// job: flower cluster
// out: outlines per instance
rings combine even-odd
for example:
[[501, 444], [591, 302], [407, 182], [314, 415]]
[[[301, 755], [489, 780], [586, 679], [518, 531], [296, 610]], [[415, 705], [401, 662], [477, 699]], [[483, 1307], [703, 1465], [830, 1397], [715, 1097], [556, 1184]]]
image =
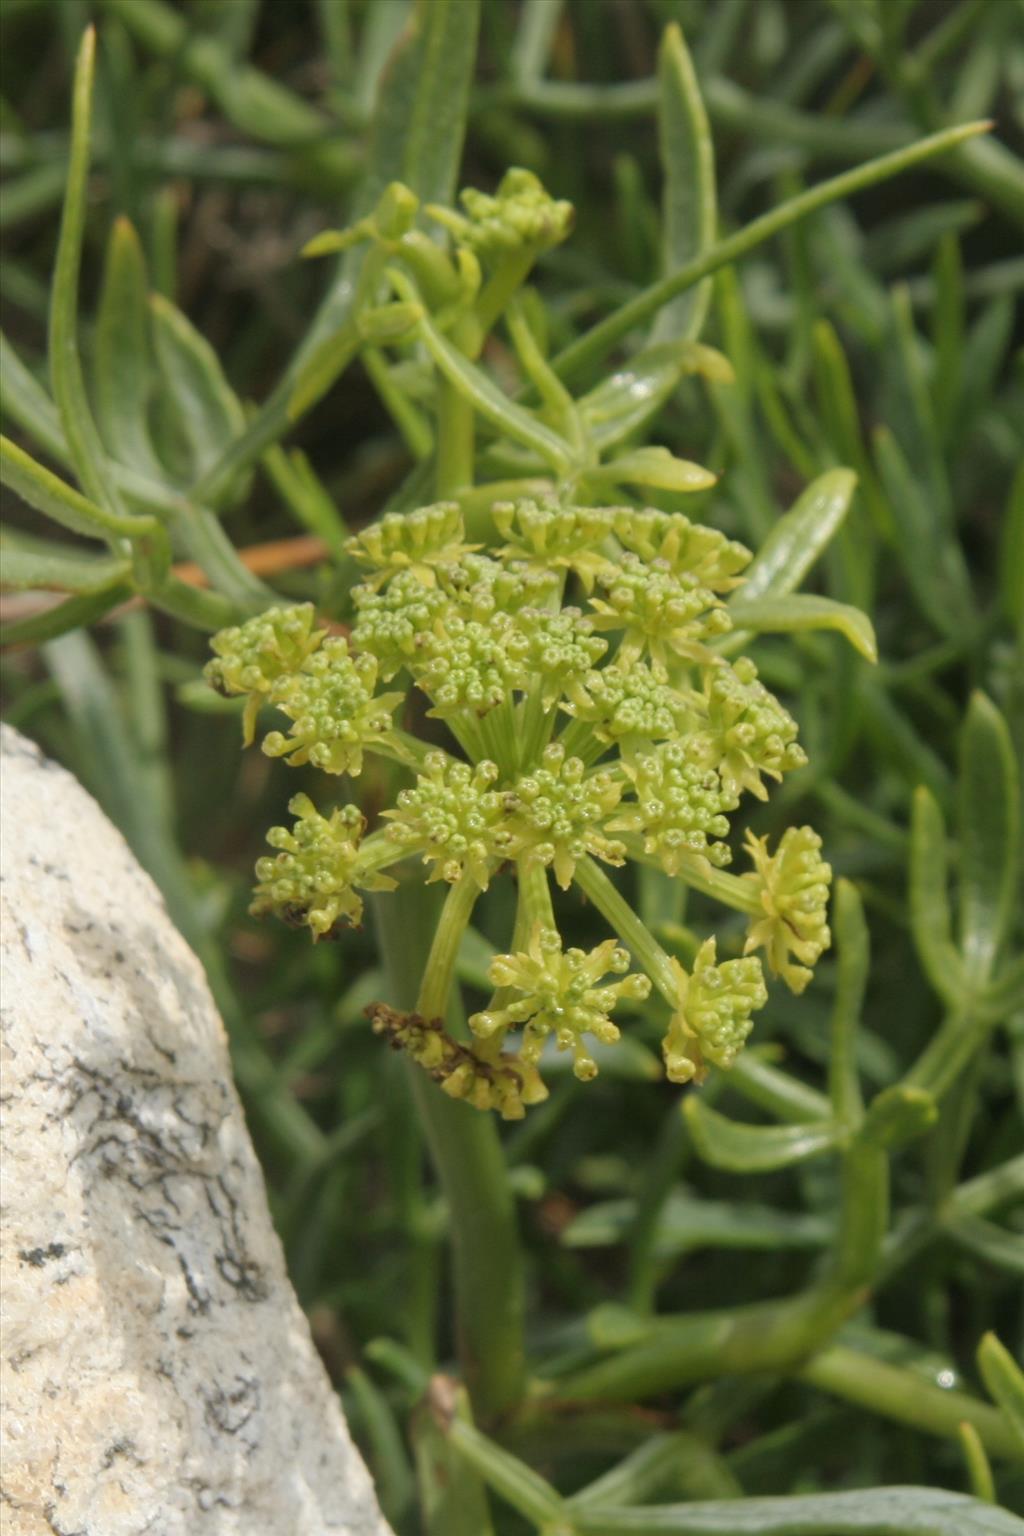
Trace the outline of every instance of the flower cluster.
[[[508, 1002], [472, 1016], [469, 1024], [478, 1038], [489, 1039], [512, 1028], [523, 1028], [520, 1060], [535, 1066], [547, 1037], [552, 1034], [558, 1051], [572, 1050], [574, 1075], [585, 1082], [597, 1074], [597, 1064], [587, 1050], [582, 1036], [589, 1034], [605, 1045], [617, 1042], [620, 1032], [609, 1016], [621, 999], [646, 1000], [652, 987], [648, 977], [639, 973], [628, 974], [629, 954], [611, 938], [587, 953], [574, 947], [564, 952], [558, 931], [537, 924], [526, 952], [495, 956], [489, 968], [490, 981], [513, 994]], [[622, 978], [613, 982], [601, 981], [609, 972]]]
[[344, 637], [332, 637], [305, 660], [298, 671], [278, 678], [270, 690], [269, 699], [292, 723], [287, 736], [276, 730], [265, 737], [262, 750], [272, 757], [286, 756], [293, 767], [308, 762], [329, 774], [360, 774], [364, 749], [389, 741], [393, 744], [391, 713], [404, 697], [399, 691], [375, 696], [378, 671], [377, 659], [367, 654], [352, 655]]
[[417, 853], [430, 867], [428, 881], [445, 880], [453, 884], [467, 873], [481, 890], [487, 889], [492, 869], [501, 851], [499, 846], [503, 831], [507, 851], [503, 797], [492, 788], [500, 773], [496, 765], [486, 759], [472, 767], [440, 751], [429, 752], [414, 784], [398, 793], [396, 808], [383, 813], [390, 823], [386, 832], [396, 846], [396, 859]]
[[569, 889], [576, 862], [590, 853], [615, 866], [624, 863], [624, 846], [606, 835], [608, 818], [620, 801], [623, 787], [621, 780], [609, 768], [588, 772], [581, 758], [567, 755], [562, 743], [551, 743], [544, 749], [540, 764], [530, 772], [517, 777], [504, 796], [507, 829], [511, 837], [510, 852], [518, 856], [528, 856], [551, 868], [561, 889]]
[[[321, 815], [304, 795], [295, 798], [296, 826], [269, 834], [277, 856], [260, 860], [254, 912], [273, 911], [321, 936], [361, 919], [361, 890], [383, 890], [394, 881], [385, 870], [411, 860], [426, 866], [426, 881], [447, 883], [464, 925], [474, 897], [506, 870], [518, 880], [517, 942], [489, 968], [495, 997], [472, 1018], [473, 1044], [451, 1041], [436, 1019], [378, 1011], [375, 1025], [437, 1077], [448, 1093], [513, 1116], [544, 1093], [536, 1070], [545, 1039], [572, 1053], [576, 1075], [585, 1080], [597, 1070], [585, 1037], [611, 1044], [619, 1035], [610, 1015], [621, 999], [645, 1000], [653, 983], [671, 1008], [663, 1049], [668, 1077], [683, 1083], [732, 1064], [767, 996], [758, 949], [771, 971], [799, 992], [829, 939], [826, 912], [830, 872], [811, 829], [789, 829], [772, 856], [765, 840], [747, 836], [753, 872], [731, 876], [730, 819], [744, 794], [766, 798], [765, 784], [804, 763], [793, 719], [760, 681], [750, 659], [727, 660], [714, 642], [731, 627], [726, 595], [741, 582], [749, 551], [678, 513], [648, 508], [566, 505], [552, 497], [497, 504], [491, 513], [498, 540], [491, 548], [469, 539], [458, 504], [445, 502], [386, 518], [349, 540], [348, 550], [365, 575], [353, 592], [353, 620], [348, 638], [315, 627], [311, 606], [276, 609], [216, 638], [208, 675], [215, 685], [281, 711], [289, 726], [266, 735], [264, 751], [333, 774], [359, 774], [367, 756], [386, 756], [405, 776], [369, 838], [353, 805]], [[621, 898], [601, 870], [629, 859], [643, 861], [721, 898], [751, 918], [745, 956], [718, 963], [714, 938], [705, 943], [688, 973], [638, 921], [620, 922]], [[576, 882], [620, 933], [588, 952], [562, 947], [548, 878], [564, 891]], [[417, 694], [421, 704], [404, 717], [428, 716], [428, 742], [408, 737], [394, 717]], [[514, 1030], [521, 1033], [518, 1055], [501, 1049]], [[625, 942], [641, 967], [630, 976]]]
[[678, 982], [678, 1001], [663, 1046], [667, 1077], [674, 1082], [701, 1081], [707, 1076], [707, 1062], [726, 1069], [733, 1064], [752, 1028], [751, 1014], [767, 1002], [767, 992], [758, 960], [747, 958], [716, 964], [716, 941], [712, 937], [701, 946], [689, 976], [676, 961], [671, 962]]
[[764, 948], [770, 970], [781, 977], [794, 993], [802, 993], [812, 976], [811, 968], [832, 940], [826, 914], [832, 868], [821, 858], [821, 839], [812, 827], [787, 828], [774, 855], [768, 854], [767, 839], [746, 834], [746, 849], [754, 864], [754, 871], [741, 878], [754, 889], [762, 912], [752, 923], [745, 951]]
[[562, 242], [570, 234], [574, 220], [574, 208], [569, 202], [553, 199], [533, 172], [520, 168], [511, 168], [503, 178], [494, 196], [472, 188], [463, 189], [460, 198], [465, 214], [446, 208], [431, 207], [430, 213], [451, 231], [459, 244], [472, 250], [483, 259], [494, 260], [523, 249], [540, 252]]
[[364, 907], [355, 887], [369, 891], [394, 889], [394, 880], [376, 870], [360, 846], [366, 821], [357, 807], [351, 804], [334, 809], [328, 818], [319, 814], [309, 797], [301, 793], [290, 800], [288, 809], [298, 818], [293, 828], [272, 827], [266, 841], [279, 852], [259, 859], [256, 866], [257, 884], [251, 911], [255, 916], [273, 912], [293, 926], [309, 926], [314, 939], [334, 936], [342, 922], [358, 927]]
[[388, 514], [346, 542], [346, 552], [370, 572], [369, 585], [373, 591], [387, 583], [398, 571], [409, 570], [417, 582], [429, 588], [435, 584], [435, 568], [457, 563], [462, 557], [481, 546], [464, 543], [462, 518], [457, 503], [444, 502], [423, 508], [406, 515]]
[[270, 696], [276, 683], [282, 678], [290, 679], [321, 644], [327, 631], [314, 628], [315, 611], [311, 602], [288, 608], [273, 608], [239, 626], [224, 629], [214, 636], [211, 645], [216, 655], [204, 667], [204, 677], [216, 691], [227, 696], [247, 695], [243, 727], [245, 744], [252, 744], [258, 711]]
[[425, 1019], [415, 1013], [400, 1013], [382, 1004], [374, 1004], [367, 1009], [374, 1031], [384, 1036], [394, 1049], [403, 1051], [427, 1072], [450, 1097], [465, 1101], [476, 1109], [497, 1111], [505, 1120], [522, 1119], [527, 1107], [543, 1101], [549, 1095], [535, 1067], [520, 1056], [496, 1052], [485, 1053], [473, 1050], [451, 1037], [440, 1019]]
[[[711, 488], [715, 474], [658, 446], [635, 446], [599, 390], [574, 403], [548, 359], [535, 296], [519, 292], [537, 258], [569, 235], [574, 213], [527, 170], [510, 169], [494, 193], [464, 189], [457, 209], [423, 206], [411, 189], [395, 181], [349, 229], [318, 234], [307, 255], [369, 246], [353, 298], [355, 335], [401, 354], [371, 371], [407, 400], [410, 422], [424, 404], [437, 416], [436, 483], [466, 488], [474, 413], [489, 423], [491, 457], [523, 487], [549, 486], [547, 493], [491, 500], [478, 487], [411, 511], [391, 512], [346, 540], [345, 553], [360, 575], [338, 625], [318, 628], [311, 604], [274, 609], [215, 637], [206, 676], [223, 694], [244, 694], [247, 744], [264, 707], [281, 717], [262, 742], [265, 753], [333, 775], [360, 776], [372, 830], [351, 803], [322, 814], [304, 794], [293, 798], [294, 828], [270, 830], [273, 855], [259, 860], [254, 913], [274, 912], [322, 937], [362, 918], [362, 895], [416, 877], [448, 887], [415, 1013], [371, 1008], [374, 1029], [429, 1071], [447, 1094], [514, 1119], [546, 1095], [538, 1067], [546, 1044], [569, 1054], [581, 1081], [596, 1074], [595, 1050], [620, 1038], [611, 1013], [628, 1001], [649, 1021], [652, 988], [669, 1007], [663, 1050], [668, 1077], [683, 1083], [732, 1064], [767, 996], [760, 957], [796, 991], [829, 941], [826, 911], [830, 873], [810, 829], [789, 830], [772, 856], [764, 839], [747, 838], [754, 871], [731, 875], [731, 818], [745, 795], [766, 799], [767, 784], [804, 764], [795, 723], [746, 658], [727, 659], [731, 601], [753, 556], [743, 544], [675, 510], [609, 502], [639, 488], [674, 497]], [[689, 972], [661, 946], [608, 874], [630, 860], [687, 883], [749, 918], [745, 956], [718, 962], [715, 939], [703, 943]], [[477, 897], [500, 878], [516, 882], [512, 937], [490, 964], [491, 1001], [471, 1017], [471, 1041], [453, 1039], [442, 1022], [460, 948]], [[541, 405], [500, 403], [500, 389], [478, 366], [486, 337], [504, 311], [516, 360]], [[551, 888], [578, 889], [615, 934], [588, 951], [563, 946]]]

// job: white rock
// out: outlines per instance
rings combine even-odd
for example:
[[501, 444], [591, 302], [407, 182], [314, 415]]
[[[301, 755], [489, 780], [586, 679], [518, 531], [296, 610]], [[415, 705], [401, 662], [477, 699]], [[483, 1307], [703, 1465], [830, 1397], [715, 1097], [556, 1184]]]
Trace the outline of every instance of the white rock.
[[229, 1068], [224, 1032], [198, 961], [171, 924], [157, 891], [120, 836], [77, 782], [16, 732], [5, 728], [0, 746], [3, 775], [3, 1255], [2, 1268], [4, 1392], [3, 1529], [19, 1536], [389, 1536], [365, 1468], [353, 1444], [289, 1282]]

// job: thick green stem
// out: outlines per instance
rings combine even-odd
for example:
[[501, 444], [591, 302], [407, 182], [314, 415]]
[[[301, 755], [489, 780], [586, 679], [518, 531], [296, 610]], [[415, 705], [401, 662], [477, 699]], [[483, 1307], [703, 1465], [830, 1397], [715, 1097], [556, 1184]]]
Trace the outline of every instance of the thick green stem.
[[[460, 1361], [477, 1415], [485, 1422], [500, 1418], [521, 1399], [524, 1381], [524, 1276], [515, 1207], [495, 1122], [488, 1116], [448, 1097], [418, 1068], [410, 1065], [410, 1084], [432, 1157], [449, 1205], [456, 1303], [456, 1329]], [[421, 886], [403, 885], [395, 892], [372, 900], [391, 1005], [409, 1009], [417, 1002], [438, 915], [435, 894]]]
[[794, 1369], [824, 1345], [859, 1304], [859, 1294], [823, 1287], [792, 1299], [652, 1321], [643, 1339], [557, 1383], [551, 1392], [561, 1400], [635, 1401], [729, 1374], [741, 1375]]

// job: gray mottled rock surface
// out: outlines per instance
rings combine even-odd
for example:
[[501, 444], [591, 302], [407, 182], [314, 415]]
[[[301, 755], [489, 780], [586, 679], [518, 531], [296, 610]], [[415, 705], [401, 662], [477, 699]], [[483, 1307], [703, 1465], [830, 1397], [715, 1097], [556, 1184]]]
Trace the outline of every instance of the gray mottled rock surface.
[[366, 1471], [354, 1447], [285, 1273], [259, 1170], [231, 1081], [224, 1033], [198, 961], [173, 927], [155, 887], [95, 803], [74, 780], [15, 732], [5, 728], [0, 743], [3, 816], [2, 1258], [4, 1428], [2, 1529], [20, 1536], [388, 1536]]

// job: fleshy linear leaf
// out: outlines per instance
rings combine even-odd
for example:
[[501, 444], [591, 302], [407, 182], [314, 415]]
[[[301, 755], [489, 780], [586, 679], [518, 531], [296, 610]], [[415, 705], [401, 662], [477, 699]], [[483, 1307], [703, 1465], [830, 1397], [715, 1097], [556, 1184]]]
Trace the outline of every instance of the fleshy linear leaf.
[[38, 644], [92, 624], [114, 608], [132, 596], [133, 588], [127, 584], [122, 584], [91, 595], [75, 595], [43, 612], [0, 626], [0, 646]]
[[[674, 23], [666, 28], [658, 54], [658, 110], [659, 148], [663, 174], [662, 219], [665, 269], [669, 273], [712, 248], [717, 232], [717, 209], [713, 142], [694, 67], [680, 27]], [[658, 343], [677, 337], [695, 340], [699, 334], [711, 299], [711, 281], [707, 279], [667, 303], [656, 319], [651, 340]]]
[[651, 346], [636, 354], [577, 402], [577, 408], [591, 444], [602, 452], [640, 429], [666, 402], [685, 375], [698, 374], [728, 383], [733, 377], [729, 361], [715, 349], [690, 341], [675, 341]]
[[796, 590], [843, 523], [857, 483], [857, 476], [850, 469], [836, 468], [818, 477], [805, 489], [793, 506], [774, 526], [745, 573], [745, 581], [733, 598], [729, 608], [740, 608], [752, 599], [789, 593]]
[[[415, 8], [386, 66], [377, 99], [365, 177], [351, 212], [354, 219], [370, 212], [389, 183], [401, 179], [423, 202], [446, 203], [453, 199], [461, 155], [475, 62], [480, 9], [479, 0], [435, 0]], [[361, 249], [346, 253], [307, 333], [290, 362], [282, 379], [244, 433], [227, 448], [195, 489], [196, 499], [204, 503], [221, 497], [237, 471], [249, 465], [286, 432], [291, 420], [289, 409], [299, 375], [321, 348], [351, 323], [364, 253]], [[371, 7], [371, 17], [384, 14], [382, 7]], [[343, 354], [342, 367], [351, 359]]]
[[173, 303], [160, 294], [152, 294], [149, 301], [157, 359], [166, 384], [166, 398], [177, 416], [190, 450], [194, 475], [200, 475], [218, 460], [224, 443], [238, 436], [245, 428], [245, 414], [241, 404], [225, 377], [215, 351]]
[[[458, 351], [424, 314], [417, 327], [420, 336], [440, 372], [472, 405], [475, 410], [496, 429], [536, 452], [558, 472], [563, 473], [568, 469], [571, 457], [570, 445], [524, 407], [515, 403], [483, 372]], [[414, 290], [401, 274], [395, 273], [395, 282], [414, 299]]]
[[819, 208], [896, 175], [991, 128], [989, 122], [966, 124], [937, 133], [838, 175], [784, 202], [640, 293], [563, 350], [552, 363], [561, 378], [568, 379], [590, 365], [596, 364], [630, 331], [657, 313], [664, 305], [712, 273], [742, 257], [768, 239]]
[[1004, 612], [1024, 642], [1024, 460], [1014, 476], [1003, 524], [1000, 557], [1001, 598]]
[[960, 943], [969, 977], [984, 982], [1012, 919], [1019, 854], [1020, 830], [1018, 772], [1012, 743], [1002, 714], [982, 692], [976, 692], [971, 699], [962, 735], [958, 789], [958, 816], [960, 839]]
[[149, 436], [146, 413], [151, 380], [151, 365], [147, 307], [147, 280], [144, 256], [138, 235], [128, 219], [120, 216], [112, 226], [107, 248], [95, 339], [95, 373], [97, 406], [100, 423], [111, 454], [125, 464], [162, 479], [162, 471]]
[[894, 1149], [920, 1136], [936, 1122], [938, 1112], [935, 1100], [927, 1090], [902, 1084], [894, 1084], [880, 1092], [870, 1104], [858, 1134], [858, 1140], [865, 1145], [884, 1150]]
[[688, 493], [708, 489], [716, 483], [716, 476], [699, 464], [678, 458], [663, 448], [647, 447], [636, 449], [588, 471], [587, 478], [617, 484], [656, 488], [681, 493]]
[[930, 983], [941, 998], [955, 1006], [963, 998], [963, 962], [952, 940], [952, 923], [948, 892], [948, 866], [946, 832], [941, 809], [930, 790], [921, 784], [915, 791], [912, 812], [909, 881], [910, 909], [912, 931], [921, 964]]
[[997, 1503], [993, 1473], [982, 1441], [973, 1425], [965, 1421], [959, 1425], [959, 1437], [967, 1468], [971, 1490], [975, 1497], [991, 1504]]
[[466, 1416], [455, 1413], [447, 1428], [447, 1435], [454, 1448], [503, 1499], [533, 1523], [542, 1528], [556, 1525], [563, 1511], [563, 1503], [557, 1492], [530, 1467], [478, 1430]]
[[424, 1536], [494, 1536], [485, 1485], [473, 1468], [459, 1453], [427, 1407], [423, 1406], [413, 1417], [411, 1427], [417, 1479], [420, 1515], [423, 1523]]
[[1024, 1536], [1024, 1522], [1008, 1511], [965, 1495], [924, 1487], [896, 1486], [828, 1494], [815, 1494], [790, 1497], [763, 1497], [622, 1510], [580, 1511], [574, 1515], [577, 1536]]
[[1000, 1409], [1023, 1454], [1024, 1450], [1024, 1373], [994, 1333], [989, 1332], [983, 1337], [977, 1352], [978, 1367], [987, 1390]]
[[861, 610], [829, 598], [807, 594], [777, 595], [740, 602], [739, 595], [729, 603], [729, 611], [736, 625], [755, 632], [774, 633], [831, 630], [840, 632], [858, 652], [870, 662], [877, 662], [877, 645], [871, 620]]
[[[733, 1203], [695, 1198], [674, 1191], [665, 1204], [658, 1221], [655, 1246], [658, 1257], [665, 1259], [709, 1248], [767, 1250], [778, 1248], [816, 1248], [828, 1242], [833, 1230], [829, 1221], [817, 1216], [799, 1215], [752, 1202]], [[562, 1241], [571, 1248], [606, 1247], [629, 1241], [636, 1221], [636, 1201], [628, 1199], [598, 1203], [582, 1212], [563, 1233]]]
[[1024, 1234], [1010, 1230], [982, 1217], [967, 1215], [947, 1223], [945, 1229], [954, 1242], [984, 1261], [1001, 1270], [1024, 1278]]
[[104, 4], [144, 46], [160, 58], [179, 61], [183, 72], [212, 97], [229, 120], [247, 134], [263, 142], [285, 147], [314, 145], [330, 132], [330, 120], [284, 85], [236, 57], [218, 38], [191, 30], [185, 17], [161, 0], [104, 0]]
[[874, 434], [874, 449], [879, 475], [885, 491], [889, 517], [894, 529], [897, 552], [921, 612], [945, 635], [956, 636], [974, 627], [976, 621], [962, 553], [953, 535], [934, 514], [932, 503], [908, 462], [899, 443], [886, 425], [877, 427]]
[[6, 336], [0, 332], [0, 395], [5, 413], [48, 454], [59, 461], [68, 462], [67, 447], [56, 408], [49, 396], [23, 362]]
[[733, 1121], [707, 1106], [693, 1093], [684, 1100], [683, 1108], [694, 1144], [701, 1158], [712, 1166], [740, 1173], [762, 1172], [787, 1167], [821, 1155], [836, 1148], [842, 1130], [837, 1123], [829, 1121], [780, 1126], [756, 1126]]
[[36, 461], [15, 443], [0, 435], [0, 480], [19, 495], [27, 504], [71, 531], [88, 537], [109, 540], [117, 536], [135, 537], [159, 535], [163, 532], [155, 518], [114, 513], [88, 499]]
[[870, 939], [860, 896], [852, 882], [842, 879], [837, 882], [831, 917], [834, 940], [838, 954], [838, 974], [831, 1024], [831, 1048], [829, 1060], [829, 1089], [834, 1111], [841, 1124], [856, 1127], [864, 1114], [856, 1060], [856, 1043], [870, 964]]
[[83, 35], [76, 63], [72, 102], [72, 130], [65, 199], [51, 294], [49, 329], [49, 362], [53, 394], [76, 475], [89, 498], [116, 515], [122, 510], [100, 437], [90, 411], [79, 354], [77, 335], [78, 289], [86, 209], [96, 38], [95, 29], [89, 26]]
[[46, 541], [4, 530], [0, 536], [0, 586], [6, 589], [63, 591], [83, 594], [98, 593], [120, 581], [129, 580], [131, 572], [130, 560], [97, 555], [71, 546]]

